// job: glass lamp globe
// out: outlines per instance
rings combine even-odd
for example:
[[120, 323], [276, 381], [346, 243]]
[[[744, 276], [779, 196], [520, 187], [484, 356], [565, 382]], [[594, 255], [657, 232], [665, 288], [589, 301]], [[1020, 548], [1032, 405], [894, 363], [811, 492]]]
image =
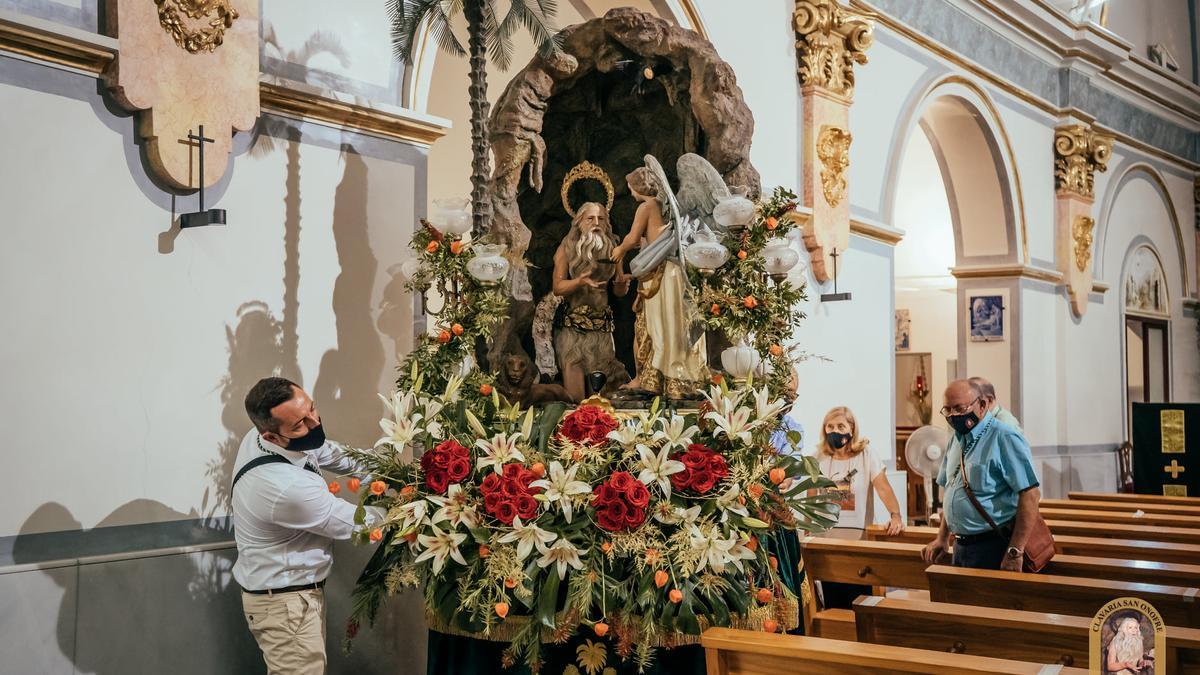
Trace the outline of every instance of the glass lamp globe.
[[702, 229], [694, 235], [694, 241], [685, 248], [684, 255], [688, 262], [693, 266], [703, 275], [708, 276], [727, 261], [730, 253], [717, 239], [715, 235], [706, 229]]
[[442, 198], [434, 200], [434, 209], [430, 217], [430, 223], [444, 234], [460, 237], [471, 230], [471, 216], [468, 208], [469, 200], [464, 198]]
[[775, 282], [780, 283], [786, 278], [788, 273], [796, 264], [799, 260], [799, 254], [791, 248], [789, 240], [784, 238], [773, 238], [768, 241], [763, 250], [763, 254], [766, 271]]
[[466, 264], [467, 272], [473, 277], [485, 285], [491, 285], [497, 283], [504, 278], [510, 267], [509, 261], [502, 256], [507, 246], [501, 244], [475, 245], [476, 255]]
[[736, 233], [748, 225], [753, 220], [755, 213], [754, 204], [747, 198], [748, 190], [744, 187], [732, 187], [728, 196], [713, 195], [720, 200], [713, 212], [713, 217], [721, 227], [728, 231]]

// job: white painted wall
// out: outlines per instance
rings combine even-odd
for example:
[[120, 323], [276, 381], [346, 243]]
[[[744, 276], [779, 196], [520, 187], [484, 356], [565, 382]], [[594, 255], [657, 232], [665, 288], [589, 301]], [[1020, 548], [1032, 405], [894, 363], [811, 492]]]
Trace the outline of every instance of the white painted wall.
[[[0, 249], [0, 310], [6, 318], [0, 360], [5, 381], [0, 400], [6, 423], [10, 480], [0, 518], [0, 536], [42, 531], [44, 524], [26, 519], [45, 502], [59, 501], [85, 529], [138, 499], [141, 506], [121, 510], [121, 524], [225, 514], [215, 496], [227, 489], [231, 446], [250, 427], [240, 403], [246, 389], [276, 366], [314, 392], [332, 437], [364, 446], [374, 441], [382, 407], [374, 394], [391, 384], [396, 352], [407, 352], [411, 339], [411, 303], [392, 286], [385, 295], [397, 305], [383, 309], [389, 266], [406, 259], [417, 187], [417, 166], [339, 151], [337, 144], [364, 145], [363, 139], [309, 126], [304, 133], [323, 136], [330, 146], [261, 137], [251, 150], [238, 155], [226, 184], [209, 193], [209, 205], [228, 209], [229, 226], [171, 233], [170, 199], [147, 182], [130, 138], [133, 118], [114, 118], [96, 101], [92, 80], [0, 58], [0, 134], [7, 150], [0, 159], [7, 242]], [[262, 307], [276, 322], [284, 319], [285, 222], [291, 214], [299, 228], [295, 326], [299, 339], [295, 357], [283, 356]], [[32, 68], [53, 94], [5, 83]], [[194, 196], [175, 200], [176, 211], [194, 210]], [[421, 162], [420, 152], [410, 149], [412, 164]], [[396, 145], [370, 140], [371, 147]]]
[[1189, 82], [1192, 78], [1191, 47], [1193, 25], [1188, 9], [1188, 0], [1109, 0], [1109, 13], [1106, 27], [1124, 39], [1134, 44], [1134, 53], [1143, 58], [1148, 58], [1147, 48], [1152, 44], [1160, 43], [1166, 45], [1179, 65], [1178, 75]]

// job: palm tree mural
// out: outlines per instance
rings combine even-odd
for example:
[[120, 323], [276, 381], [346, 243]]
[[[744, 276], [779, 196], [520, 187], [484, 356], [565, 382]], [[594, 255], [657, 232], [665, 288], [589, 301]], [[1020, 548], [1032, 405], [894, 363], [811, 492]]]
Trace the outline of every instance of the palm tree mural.
[[[405, 65], [413, 65], [415, 47], [426, 29], [442, 51], [455, 56], [469, 56], [470, 74], [469, 98], [471, 113], [472, 159], [472, 188], [473, 236], [480, 237], [490, 229], [491, 205], [485, 192], [490, 171], [488, 130], [489, 106], [487, 95], [486, 68], [489, 57], [504, 71], [511, 65], [514, 33], [523, 27], [532, 37], [544, 56], [558, 49], [559, 37], [551, 22], [557, 11], [557, 0], [510, 0], [510, 9], [501, 20], [498, 0], [387, 0], [394, 54]], [[468, 44], [465, 49], [451, 29], [451, 22], [461, 12], [467, 22]]]

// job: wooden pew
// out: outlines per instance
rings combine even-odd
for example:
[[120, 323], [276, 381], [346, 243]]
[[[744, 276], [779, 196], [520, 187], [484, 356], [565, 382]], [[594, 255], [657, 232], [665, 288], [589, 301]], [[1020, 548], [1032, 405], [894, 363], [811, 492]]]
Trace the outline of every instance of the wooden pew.
[[[1188, 564], [1200, 564], [1200, 545], [1126, 539], [1118, 539], [1068, 535], [1056, 530], [1054, 537], [1057, 553], [1078, 555]], [[883, 527], [874, 525], [867, 528], [867, 539], [877, 541], [889, 541], [926, 544], [936, 536], [937, 528], [929, 527], [909, 527], [900, 535], [890, 538]]]
[[[913, 600], [901, 600], [871, 596], [857, 599], [854, 608], [858, 641], [1042, 663], [1054, 662], [1083, 667], [1089, 664], [1090, 617], [1063, 615]], [[1200, 629], [1172, 627], [1167, 628], [1167, 655], [1158, 655], [1168, 672], [1184, 675], [1200, 672]]]
[[1056, 673], [1063, 675], [1087, 675], [1087, 670], [1078, 668], [1046, 669], [1040, 664], [873, 644], [866, 644], [812, 637], [803, 637], [719, 628], [710, 628], [702, 634], [701, 643], [705, 650], [708, 675], [753, 675], [795, 673], [826, 675], [910, 673], [969, 675], [986, 673], [1005, 675]]
[[[1200, 544], [1200, 527], [1161, 527], [1134, 523], [1130, 524], [1095, 522], [1071, 519], [1071, 512], [1056, 518], [1047, 517], [1043, 511], [1046, 524], [1053, 533], [1062, 535], [1128, 539], [1148, 541], [1160, 541], [1185, 544]], [[929, 519], [935, 525], [939, 524], [940, 514], [936, 514]]]
[[1145, 512], [1139, 515], [1132, 511], [1117, 511], [1053, 508], [1042, 504], [1039, 509], [1044, 519], [1050, 520], [1076, 521], [1110, 523], [1123, 526], [1130, 525], [1141, 525], [1159, 527], [1186, 528], [1200, 528], [1200, 516], [1156, 513]]
[[1154, 513], [1174, 515], [1188, 515], [1200, 517], [1200, 505], [1192, 506], [1186, 505], [1147, 503], [1128, 503], [1116, 501], [1101, 501], [1058, 499], [1042, 499], [1038, 506], [1042, 508], [1112, 511], [1131, 513], [1140, 510], [1146, 513]]
[[926, 570], [930, 583], [930, 599], [936, 602], [967, 602], [971, 605], [1091, 617], [1108, 602], [1116, 598], [1131, 596], [1146, 600], [1158, 610], [1168, 625], [1180, 627], [1200, 627], [1200, 605], [1197, 601], [1200, 588], [1115, 581], [1041, 574], [1028, 574], [1000, 571], [958, 568], [936, 564]]
[[1186, 497], [1144, 494], [1109, 493], [1068, 492], [1068, 499], [1073, 500], [1098, 501], [1107, 501], [1128, 503], [1171, 504], [1185, 506], [1200, 506], [1200, 497]]

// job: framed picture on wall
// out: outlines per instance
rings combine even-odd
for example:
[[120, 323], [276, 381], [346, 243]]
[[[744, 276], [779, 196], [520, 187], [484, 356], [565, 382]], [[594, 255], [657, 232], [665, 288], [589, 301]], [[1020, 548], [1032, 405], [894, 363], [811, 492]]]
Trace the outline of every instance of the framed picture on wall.
[[910, 330], [911, 326], [910, 313], [908, 309], [897, 309], [895, 312], [895, 350], [898, 352], [906, 352], [910, 350], [911, 342]]
[[1003, 341], [1005, 337], [1004, 312], [1003, 299], [1002, 295], [968, 295], [969, 333], [971, 341]]

